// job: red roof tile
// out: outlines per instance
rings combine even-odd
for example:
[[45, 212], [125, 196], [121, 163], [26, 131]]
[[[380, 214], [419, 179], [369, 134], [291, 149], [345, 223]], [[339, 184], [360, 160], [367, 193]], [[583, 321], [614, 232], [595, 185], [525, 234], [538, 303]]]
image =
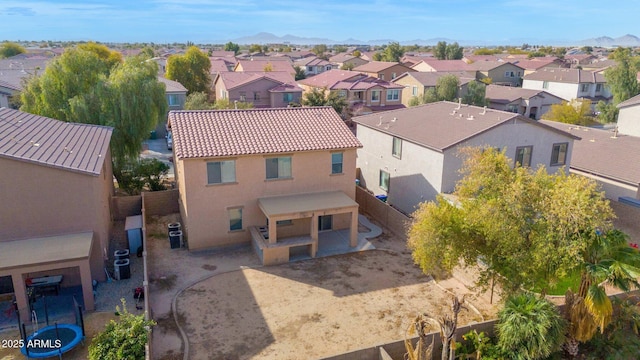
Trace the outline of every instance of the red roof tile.
[[287, 108], [232, 110], [190, 111], [170, 111], [169, 116], [173, 136], [175, 156], [179, 159], [217, 157], [259, 154], [263, 154], [355, 148], [362, 146], [332, 107], [302, 107], [300, 108]]
[[103, 164], [108, 155], [109, 144], [113, 130], [111, 127], [65, 122], [6, 108], [0, 108], [0, 157], [8, 158], [73, 171], [97, 175], [101, 173]]

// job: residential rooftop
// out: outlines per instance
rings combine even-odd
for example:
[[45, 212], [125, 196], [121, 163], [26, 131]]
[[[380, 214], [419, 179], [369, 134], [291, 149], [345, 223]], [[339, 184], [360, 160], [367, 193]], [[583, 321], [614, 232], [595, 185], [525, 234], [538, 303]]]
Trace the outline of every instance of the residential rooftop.
[[503, 103], [510, 103], [519, 99], [529, 99], [536, 96], [550, 96], [562, 100], [562, 99], [543, 90], [526, 89], [518, 87], [514, 87], [497, 85], [486, 85], [486, 98], [492, 102]]
[[188, 90], [180, 83], [176, 81], [172, 80], [159, 76], [158, 75], [158, 80], [163, 83], [165, 84], [166, 92], [187, 92]]
[[602, 73], [578, 69], [556, 68], [544, 68], [523, 77], [526, 80], [530, 80], [545, 81], [577, 84], [582, 83], [605, 83], [606, 81]]
[[302, 107], [298, 108], [282, 108], [235, 110], [187, 111], [171, 111], [168, 116], [173, 135], [173, 143], [175, 155], [178, 159], [218, 157], [260, 154], [271, 154], [307, 151], [332, 150], [361, 147], [360, 143], [333, 108], [329, 107]]
[[105, 126], [65, 122], [2, 107], [0, 111], [0, 157], [29, 162], [61, 169], [96, 175], [100, 174], [105, 160], [109, 157], [109, 145], [113, 129]]

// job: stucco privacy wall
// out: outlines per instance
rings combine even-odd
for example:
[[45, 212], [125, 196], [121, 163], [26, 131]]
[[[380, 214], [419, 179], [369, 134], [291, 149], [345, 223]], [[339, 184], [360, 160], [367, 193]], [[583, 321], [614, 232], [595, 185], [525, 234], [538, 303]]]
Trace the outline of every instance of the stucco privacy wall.
[[395, 235], [405, 237], [408, 224], [411, 220], [411, 218], [403, 214], [386, 203], [381, 201], [361, 187], [356, 187], [356, 202], [358, 202], [360, 211], [369, 215], [382, 224], [386, 228], [392, 231]]
[[[320, 151], [298, 152], [281, 156], [292, 156], [292, 177], [288, 179], [266, 180], [265, 169], [265, 158], [274, 156], [253, 155], [227, 158], [191, 159], [177, 161], [176, 170], [180, 193], [180, 202], [181, 213], [188, 239], [189, 249], [194, 249], [247, 243], [251, 241], [250, 233], [245, 229], [249, 226], [266, 225], [266, 217], [259, 208], [257, 200], [263, 197], [338, 190], [355, 200], [355, 191], [354, 186], [356, 149], [336, 150], [343, 153], [343, 174], [331, 174], [331, 151]], [[236, 159], [236, 182], [229, 184], [207, 185], [207, 162], [225, 160]], [[243, 230], [230, 232], [229, 225], [228, 209], [242, 207], [242, 216]], [[350, 224], [346, 216], [336, 216], [334, 220], [334, 229], [348, 228]], [[305, 227], [303, 223], [296, 222], [296, 226]]]

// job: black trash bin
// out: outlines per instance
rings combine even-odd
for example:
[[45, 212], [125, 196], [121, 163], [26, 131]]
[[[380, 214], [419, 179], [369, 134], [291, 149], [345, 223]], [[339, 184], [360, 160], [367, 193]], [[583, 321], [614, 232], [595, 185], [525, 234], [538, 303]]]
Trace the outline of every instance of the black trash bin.
[[122, 259], [120, 260], [115, 260], [114, 263], [114, 276], [116, 280], [121, 280], [128, 279], [131, 277], [130, 266], [130, 260], [128, 259]]
[[169, 223], [168, 226], [168, 234], [169, 236], [171, 232], [177, 231], [181, 231], [181, 224], [178, 222], [174, 222], [176, 223]]
[[182, 231], [178, 230], [179, 231], [174, 231], [170, 232], [169, 236], [170, 244], [171, 249], [181, 248], [182, 239], [182, 235], [183, 237]]
[[129, 255], [130, 253], [128, 249], [124, 249], [122, 250], [116, 250], [114, 253], [114, 259], [116, 260], [129, 259]]

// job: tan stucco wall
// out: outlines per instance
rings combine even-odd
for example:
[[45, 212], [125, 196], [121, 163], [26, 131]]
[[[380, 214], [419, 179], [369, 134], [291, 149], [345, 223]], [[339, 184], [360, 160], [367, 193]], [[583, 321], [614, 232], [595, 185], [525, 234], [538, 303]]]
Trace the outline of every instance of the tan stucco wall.
[[93, 277], [98, 280], [104, 279], [102, 256], [102, 248], [108, 248], [110, 223], [110, 198], [113, 193], [113, 181], [110, 156], [107, 156], [101, 176], [94, 176], [0, 157], [0, 168], [2, 172], [0, 179], [0, 200], [5, 206], [0, 207], [0, 241], [6, 241], [80, 232], [90, 230], [95, 234], [91, 268]]
[[638, 105], [625, 107], [620, 109], [618, 116], [617, 124], [619, 133], [629, 135], [640, 137], [640, 105]]
[[[266, 225], [266, 218], [258, 206], [257, 199], [262, 197], [334, 190], [341, 190], [355, 201], [355, 171], [356, 149], [336, 150], [343, 153], [343, 175], [331, 175], [331, 151], [304, 152], [292, 154], [292, 179], [265, 180], [265, 158], [270, 156], [255, 155], [231, 158], [197, 159], [179, 160], [176, 165], [180, 193], [182, 218], [187, 232], [188, 243], [190, 250], [245, 243], [249, 242], [251, 238], [247, 226]], [[206, 162], [211, 161], [228, 160], [236, 159], [236, 184], [207, 185]], [[228, 208], [243, 207], [243, 230], [239, 231], [229, 232]], [[278, 227], [286, 232], [278, 234], [287, 234], [303, 229], [308, 233], [309, 228], [303, 220], [298, 220], [288, 230], [286, 226]], [[348, 228], [350, 223], [338, 215], [334, 220], [334, 228]]]

